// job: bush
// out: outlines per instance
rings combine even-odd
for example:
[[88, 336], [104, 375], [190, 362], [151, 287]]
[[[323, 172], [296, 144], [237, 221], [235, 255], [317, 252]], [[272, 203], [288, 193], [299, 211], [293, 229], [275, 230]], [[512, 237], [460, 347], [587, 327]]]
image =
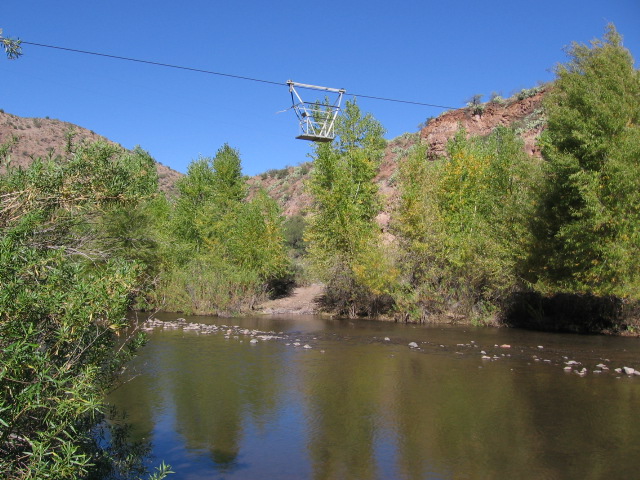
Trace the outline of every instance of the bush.
[[266, 297], [266, 290], [263, 282], [256, 272], [237, 268], [213, 253], [197, 257], [184, 265], [177, 266], [165, 272], [161, 276], [158, 288], [154, 291], [155, 303], [162, 306], [164, 310], [189, 314], [204, 314], [226, 316], [234, 315], [248, 311], [259, 301]]
[[[132, 261], [109, 254], [110, 244], [94, 222], [107, 209], [127, 206], [131, 208], [158, 190], [152, 158], [140, 151], [131, 153], [103, 143], [79, 146], [72, 155], [60, 162], [37, 160], [26, 169], [9, 168], [0, 178], [0, 282], [0, 366], [0, 468], [3, 478], [37, 479], [44, 478], [69, 479], [84, 478], [108, 473], [129, 475], [109, 432], [102, 438], [99, 431], [111, 428], [104, 421], [104, 396], [144, 338], [129, 330], [125, 315], [131, 299], [139, 287], [141, 266]], [[102, 238], [105, 251], [95, 251], [92, 247], [96, 238]], [[8, 149], [0, 148], [0, 156], [7, 155]]]

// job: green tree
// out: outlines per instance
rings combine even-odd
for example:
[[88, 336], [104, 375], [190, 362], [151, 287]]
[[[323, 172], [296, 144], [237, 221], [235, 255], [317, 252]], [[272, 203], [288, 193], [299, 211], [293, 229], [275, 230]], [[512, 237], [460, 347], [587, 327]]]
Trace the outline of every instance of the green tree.
[[233, 215], [236, 208], [245, 198], [247, 194], [247, 187], [241, 169], [241, 161], [238, 151], [226, 144], [219, 149], [214, 158], [200, 158], [189, 165], [187, 175], [178, 181], [177, 185], [179, 196], [176, 205], [174, 219], [174, 229], [179, 238], [194, 244], [199, 249], [205, 241], [203, 230], [208, 232], [217, 231], [224, 228], [225, 219]]
[[430, 315], [454, 314], [473, 319], [486, 318], [493, 314], [521, 283], [518, 271], [531, 242], [527, 222], [534, 206], [533, 195], [539, 176], [537, 165], [524, 151], [522, 142], [512, 130], [500, 127], [486, 137], [468, 137], [463, 129], [447, 144], [447, 157], [431, 162], [427, 161], [425, 147], [417, 148], [400, 166], [400, 198], [395, 214], [394, 229], [401, 249], [400, 262], [403, 281], [397, 295], [398, 308], [405, 318], [424, 321]]
[[[3, 478], [30, 479], [48, 478], [71, 479], [132, 473], [127, 466], [129, 461], [108, 445], [110, 434], [101, 438], [99, 426], [104, 424], [105, 394], [143, 339], [135, 334], [127, 334], [129, 324], [124, 318], [132, 293], [139, 288], [139, 265], [106, 251], [95, 251], [96, 241], [104, 232], [91, 226], [104, 212], [117, 206], [132, 208], [157, 191], [157, 180], [153, 161], [142, 151], [129, 152], [105, 143], [78, 146], [69, 157], [58, 161], [38, 159], [27, 169], [9, 167], [0, 178], [0, 340], [0, 469]], [[101, 245], [108, 246], [107, 238], [103, 236]]]
[[214, 172], [209, 158], [200, 158], [189, 165], [186, 176], [179, 179], [176, 185], [178, 194], [172, 219], [172, 229], [178, 240], [192, 244], [198, 250], [202, 242], [195, 220], [198, 213], [214, 194]]
[[252, 199], [247, 198], [248, 188], [241, 170], [241, 163], [239, 152], [225, 144], [217, 153], [212, 162], [211, 195], [195, 218], [196, 227], [207, 249], [211, 252], [216, 251], [227, 261], [241, 269], [254, 272], [267, 283], [285, 275], [288, 263], [284, 239], [283, 219], [278, 204], [263, 191], [258, 191]]
[[542, 193], [536, 228], [538, 243], [532, 262], [538, 289], [546, 293], [591, 293], [601, 296], [610, 295], [640, 299], [640, 150], [640, 73], [634, 67], [634, 61], [629, 51], [622, 46], [622, 39], [613, 25], [609, 25], [603, 39], [593, 41], [590, 46], [574, 43], [568, 50], [570, 61], [556, 68], [557, 79], [545, 102], [548, 115], [548, 128], [542, 139], [542, 150], [546, 165], [546, 183]]
[[277, 202], [273, 199], [263, 190], [259, 190], [252, 199], [241, 204], [238, 213], [230, 227], [225, 243], [225, 249], [230, 260], [242, 268], [257, 272], [259, 277], [268, 281], [278, 280], [286, 276], [289, 264], [284, 234], [283, 217]]
[[156, 296], [168, 309], [201, 313], [234, 313], [249, 308], [269, 291], [282, 286], [289, 274], [289, 262], [286, 250], [282, 215], [275, 201], [260, 191], [249, 199], [246, 181], [242, 173], [239, 152], [225, 144], [212, 159], [202, 158], [190, 164], [187, 176], [178, 183], [179, 196], [176, 202], [172, 223], [177, 242], [173, 242], [169, 249], [175, 262], [164, 272], [161, 287]]
[[339, 312], [354, 315], [360, 310], [370, 308], [372, 290], [366, 283], [376, 275], [365, 267], [376, 263], [367, 261], [367, 257], [379, 248], [379, 229], [374, 220], [380, 209], [377, 187], [374, 181], [385, 146], [384, 130], [380, 123], [369, 114], [363, 115], [355, 102], [348, 102], [336, 125], [337, 138], [331, 143], [318, 143], [315, 147], [313, 168], [308, 186], [313, 202], [305, 234], [310, 258], [314, 268], [321, 279], [327, 283], [327, 298]]

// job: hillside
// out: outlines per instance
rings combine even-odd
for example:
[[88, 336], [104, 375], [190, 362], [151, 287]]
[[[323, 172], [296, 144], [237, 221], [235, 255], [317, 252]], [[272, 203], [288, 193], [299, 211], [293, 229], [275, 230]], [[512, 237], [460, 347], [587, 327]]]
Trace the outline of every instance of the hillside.
[[[525, 149], [530, 155], [539, 156], [540, 152], [536, 144], [537, 139], [544, 127], [544, 116], [542, 112], [543, 88], [535, 88], [522, 91], [508, 99], [497, 99], [487, 103], [449, 111], [427, 121], [418, 132], [404, 134], [388, 142], [377, 180], [382, 194], [388, 204], [392, 203], [395, 192], [394, 179], [398, 164], [418, 141], [428, 144], [430, 158], [434, 159], [444, 154], [447, 141], [462, 127], [471, 135], [486, 135], [499, 125], [515, 127], [525, 142]], [[111, 141], [89, 130], [70, 123], [48, 118], [25, 118], [0, 111], [0, 144], [16, 134], [20, 139], [12, 154], [12, 164], [21, 166], [28, 165], [33, 157], [63, 154], [66, 145], [68, 132], [74, 131], [76, 141]], [[263, 187], [280, 204], [286, 216], [301, 214], [310, 204], [311, 199], [305, 191], [304, 183], [311, 169], [311, 163], [307, 162], [297, 166], [271, 170], [250, 178], [248, 182], [252, 188]], [[183, 174], [157, 162], [157, 168], [161, 191], [174, 192], [176, 182]], [[378, 221], [385, 226], [388, 216], [383, 212]]]
[[[0, 111], [0, 143], [7, 141], [14, 135], [18, 137], [18, 143], [13, 149], [11, 159], [14, 166], [25, 166], [30, 164], [33, 158], [60, 155], [64, 154], [67, 143], [68, 132], [74, 132], [74, 142], [86, 141], [93, 142], [99, 140], [114, 143], [108, 139], [99, 135], [94, 132], [70, 123], [48, 118], [29, 118], [21, 117]], [[175, 192], [175, 182], [180, 178], [182, 174], [160, 163], [156, 162], [160, 188], [164, 192]]]
[[[540, 152], [536, 142], [545, 125], [545, 119], [542, 108], [542, 100], [546, 89], [542, 87], [523, 90], [509, 99], [497, 98], [491, 102], [445, 112], [437, 117], [427, 120], [417, 133], [406, 133], [388, 142], [377, 179], [381, 194], [384, 196], [388, 208], [393, 201], [396, 192], [395, 183], [395, 174], [399, 163], [419, 141], [425, 143], [429, 146], [429, 156], [432, 160], [445, 153], [446, 143], [460, 128], [464, 128], [469, 135], [487, 135], [498, 126], [512, 126], [524, 140], [526, 152], [533, 156], [539, 156]], [[279, 202], [286, 216], [302, 214], [309, 205], [311, 200], [304, 188], [304, 182], [308, 177], [312, 164], [307, 162], [297, 166], [268, 171], [249, 180], [250, 185], [254, 187], [262, 186], [275, 199]], [[378, 219], [383, 228], [388, 221], [388, 213], [381, 213]]]

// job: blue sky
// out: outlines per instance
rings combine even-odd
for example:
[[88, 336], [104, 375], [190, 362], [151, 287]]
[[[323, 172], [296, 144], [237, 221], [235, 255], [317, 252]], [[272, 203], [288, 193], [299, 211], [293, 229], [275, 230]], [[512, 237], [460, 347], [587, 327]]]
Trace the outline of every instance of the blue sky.
[[[637, 62], [640, 58], [640, 0], [630, 0], [448, 1], [371, 0], [315, 1], [216, 1], [112, 0], [108, 2], [25, 0], [4, 5], [0, 20], [5, 36], [19, 37], [25, 41], [141, 59], [285, 83], [289, 78], [297, 82], [347, 89], [347, 92], [458, 107], [473, 95], [498, 92], [505, 96], [553, 79], [553, 66], [567, 59], [563, 48], [574, 40], [583, 43], [602, 37], [607, 22], [614, 22]], [[183, 173], [198, 156], [213, 156], [225, 142], [240, 151], [245, 175], [305, 162], [311, 149], [308, 142], [294, 139], [299, 130], [293, 112], [275, 113], [292, 106], [287, 87], [165, 68], [25, 45], [23, 57], [13, 62], [0, 57], [0, 108], [19, 116], [56, 118], [86, 127], [129, 148], [139, 144], [157, 160]], [[387, 139], [415, 130], [424, 119], [441, 114], [442, 109], [359, 98], [360, 108], [373, 114], [387, 128]], [[311, 91], [303, 91], [309, 100], [316, 100]]]

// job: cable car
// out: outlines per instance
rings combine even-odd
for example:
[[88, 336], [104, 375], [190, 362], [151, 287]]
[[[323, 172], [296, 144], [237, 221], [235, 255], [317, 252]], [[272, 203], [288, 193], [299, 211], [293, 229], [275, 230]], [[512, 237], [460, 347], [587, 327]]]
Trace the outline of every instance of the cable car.
[[[341, 101], [346, 90], [298, 83], [288, 80], [287, 83], [291, 94], [293, 106], [292, 107], [299, 121], [300, 133], [296, 138], [298, 139], [319, 142], [331, 142], [335, 137], [335, 130], [334, 132], [335, 121], [340, 110]], [[303, 101], [296, 88], [319, 90], [335, 94], [333, 104], [328, 98], [323, 102], [318, 101], [312, 102], [307, 102]]]

